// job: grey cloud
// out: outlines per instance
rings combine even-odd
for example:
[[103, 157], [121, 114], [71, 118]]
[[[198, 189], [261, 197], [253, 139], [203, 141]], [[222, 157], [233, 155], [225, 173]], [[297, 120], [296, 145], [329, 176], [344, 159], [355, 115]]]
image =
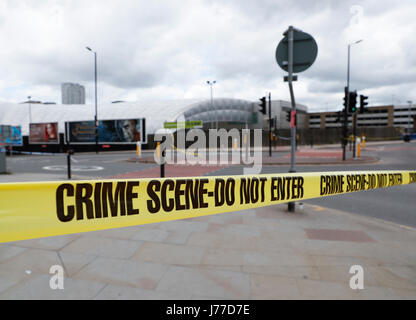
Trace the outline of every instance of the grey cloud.
[[[273, 0], [251, 1], [166, 1], [160, 2], [138, 1], [41, 1], [26, 2], [14, 0], [6, 2], [7, 15], [0, 14], [0, 34], [8, 43], [0, 53], [0, 66], [4, 74], [4, 81], [22, 81], [28, 86], [43, 84], [53, 87], [64, 81], [86, 83], [89, 87], [93, 82], [93, 55], [84, 48], [89, 46], [98, 52], [98, 77], [102, 86], [113, 92], [151, 92], [154, 87], [168, 87], [180, 94], [199, 83], [206, 77], [216, 77], [217, 83], [228, 83], [223, 93], [230, 96], [246, 92], [263, 94], [264, 89], [281, 80], [285, 73], [277, 66], [274, 56], [276, 47], [287, 27], [293, 25], [314, 36], [319, 45], [318, 58], [310, 69], [299, 75], [299, 82], [305, 84], [307, 92], [298, 96], [303, 102], [317, 108], [323, 100], [337, 105], [346, 82], [347, 45], [348, 37], [355, 29], [351, 27], [351, 6], [358, 5], [363, 8], [363, 25], [368, 32], [366, 40], [352, 51], [351, 77], [353, 88], [374, 92], [378, 98], [386, 98], [393, 93], [384, 94], [380, 88], [390, 88], [385, 92], [397, 92], [407, 87], [406, 94], [416, 96], [407, 83], [414, 83], [416, 72], [415, 44], [405, 37], [393, 44], [401, 49], [397, 53], [389, 42], [390, 33], [384, 40], [381, 31], [415, 26], [413, 21], [399, 21], [406, 12], [415, 11], [415, 3], [407, 0], [397, 1], [393, 9], [388, 1], [367, 0], [335, 1], [326, 0], [316, 1], [277, 1]], [[0, 86], [0, 96], [9, 94]], [[242, 96], [242, 98], [257, 99], [257, 96]], [[380, 25], [371, 25], [375, 20]], [[52, 22], [47, 19], [52, 14]], [[15, 29], [7, 29], [11, 24]], [[373, 39], [380, 39], [378, 44]]]

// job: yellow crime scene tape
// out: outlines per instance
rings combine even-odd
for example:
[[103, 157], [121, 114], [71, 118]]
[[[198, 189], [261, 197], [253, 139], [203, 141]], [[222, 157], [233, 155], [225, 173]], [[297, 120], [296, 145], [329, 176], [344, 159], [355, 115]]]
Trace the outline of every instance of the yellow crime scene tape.
[[407, 184], [416, 183], [416, 171], [365, 171], [273, 174], [251, 175], [171, 178], [79, 181], [66, 181], [19, 183], [0, 183], [0, 242], [5, 242], [131, 226], [209, 215], [327, 196]]

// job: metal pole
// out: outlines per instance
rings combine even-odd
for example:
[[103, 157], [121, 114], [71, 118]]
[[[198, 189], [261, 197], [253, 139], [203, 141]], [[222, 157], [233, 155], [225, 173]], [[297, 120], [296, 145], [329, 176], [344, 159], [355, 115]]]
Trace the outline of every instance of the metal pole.
[[[212, 83], [209, 82], [210, 86], [211, 100], [211, 108], [213, 111], [213, 92]], [[212, 128], [214, 127], [214, 123], [212, 122], [211, 126]], [[216, 117], [216, 112], [215, 115]]]
[[269, 91], [269, 155], [271, 158], [272, 154], [272, 134], [271, 117], [271, 94]]
[[97, 105], [97, 56], [96, 52], [94, 52], [94, 56], [95, 76], [95, 136], [96, 150], [96, 154], [98, 154], [98, 124]]
[[[160, 166], [160, 177], [163, 178], [165, 177], [165, 165], [163, 162]], [[162, 153], [163, 155], [163, 152]]]
[[353, 115], [353, 133], [353, 157], [355, 160], [356, 156], [356, 138], [357, 132], [356, 134], [357, 124], [357, 115], [355, 112]]
[[412, 101], [408, 101], [409, 105], [408, 118], [408, 132], [410, 135], [411, 131], [411, 124], [410, 126], [411, 115], [410, 115], [411, 113]]
[[65, 134], [67, 141], [66, 139], [66, 144], [67, 162], [67, 172], [68, 180], [72, 179], [71, 178], [71, 153], [69, 136], [69, 132], [68, 123], [65, 123]]
[[[218, 114], [218, 110], [216, 109], [215, 109], [216, 125], [216, 130], [220, 129], [219, 128]], [[213, 85], [217, 82], [215, 81], [213, 81], [213, 83], [211, 87], [211, 96], [213, 96], [212, 92], [213, 88], [212, 89]], [[212, 99], [213, 101], [213, 98]]]
[[29, 123], [33, 122], [32, 121], [31, 110], [31, 100], [30, 102], [31, 96], [28, 96], [29, 110]]
[[[160, 172], [160, 177], [163, 178], [165, 177], [165, 158], [166, 152], [165, 154], [165, 149], [163, 149], [160, 154], [161, 156], [160, 161], [161, 159]], [[163, 144], [166, 140], [165, 136], [162, 140], [162, 142]], [[160, 148], [160, 144], [159, 147]], [[160, 149], [158, 150], [160, 151]]]
[[[344, 111], [343, 128], [342, 138], [343, 154], [343, 161], [347, 160], [346, 159], [346, 149], [348, 142], [347, 143], [348, 129], [348, 118], [347, 107], [345, 107], [343, 111]], [[345, 90], [346, 92], [346, 87]]]
[[[349, 89], [350, 75], [350, 44], [348, 44], [348, 55], [347, 72], [347, 91], [349, 94]], [[347, 106], [350, 104], [348, 104], [349, 102], [349, 95], [347, 97]]]
[[348, 134], [348, 117], [349, 97], [349, 92], [350, 72], [350, 44], [348, 44], [348, 48], [347, 69], [347, 86], [344, 91], [346, 92], [346, 104], [344, 112], [344, 129], [343, 136], [344, 134], [343, 141], [343, 159], [345, 162], [346, 158], [346, 149], [347, 141], [346, 141]]
[[[352, 121], [353, 141], [353, 158], [355, 158], [356, 148], [355, 135], [356, 137], [356, 127], [357, 117], [355, 112], [353, 115], [352, 113]], [[347, 106], [349, 106], [349, 97], [350, 77], [350, 50], [351, 44], [349, 44], [348, 45], [348, 62], [347, 81], [347, 88], [348, 92], [347, 101]], [[362, 42], [362, 40], [358, 40], [352, 44], [356, 44]]]
[[[293, 27], [289, 25], [288, 34], [288, 81], [291, 99], [291, 120], [291, 124], [294, 123], [292, 116], [296, 116], [296, 107], [295, 100], [292, 83], [293, 69]], [[291, 125], [291, 162], [289, 172], [295, 172], [295, 163], [296, 141], [296, 127]], [[288, 202], [288, 212], [295, 212], [295, 202]]]
[[71, 178], [71, 151], [68, 143], [67, 158], [67, 172], [68, 180], [72, 179]]
[[[206, 81], [208, 82], [206, 83], [210, 85], [211, 99], [211, 110], [213, 110], [213, 86], [216, 82], [215, 80], [213, 81]], [[215, 110], [215, 122], [216, 128], [218, 131], [218, 119], [217, 110]], [[213, 120], [211, 123], [211, 128], [213, 128], [214, 127]]]
[[244, 139], [245, 149], [245, 159], [246, 163], [248, 162], [249, 148], [250, 148], [249, 139], [250, 132], [247, 130], [248, 128], [248, 124], [246, 121], [246, 123], [245, 130], [246, 128]]
[[[290, 25], [288, 34], [289, 42], [289, 47], [288, 45], [289, 51], [288, 59], [289, 61], [288, 68], [289, 74], [288, 81], [291, 99], [291, 109], [292, 113], [291, 116], [296, 112], [296, 108], [295, 99], [294, 95], [292, 82], [293, 70], [293, 27], [291, 26]], [[295, 161], [296, 139], [296, 128], [295, 126], [291, 126], [291, 160], [290, 171], [288, 172], [296, 172], [295, 169]], [[291, 122], [293, 122], [292, 119], [291, 117]]]

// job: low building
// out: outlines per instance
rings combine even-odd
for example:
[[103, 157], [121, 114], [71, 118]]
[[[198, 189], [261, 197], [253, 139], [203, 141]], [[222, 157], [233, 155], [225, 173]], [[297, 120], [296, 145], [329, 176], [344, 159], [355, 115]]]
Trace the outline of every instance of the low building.
[[[416, 115], [416, 105], [387, 105], [385, 106], [375, 106], [366, 108], [366, 112], [361, 114], [357, 110], [357, 127], [384, 127], [415, 128], [414, 118]], [[312, 112], [307, 114], [306, 128], [316, 129], [335, 128], [342, 127], [343, 119], [343, 114], [340, 115], [341, 112]], [[351, 126], [352, 120], [352, 116], [348, 114], [348, 126]]]

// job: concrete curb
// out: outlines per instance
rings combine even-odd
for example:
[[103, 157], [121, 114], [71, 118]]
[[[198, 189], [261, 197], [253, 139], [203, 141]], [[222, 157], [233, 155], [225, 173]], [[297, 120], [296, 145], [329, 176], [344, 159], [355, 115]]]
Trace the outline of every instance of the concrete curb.
[[[315, 161], [305, 161], [302, 159], [296, 158], [296, 165], [331, 165], [342, 164], [346, 165], [355, 164], [363, 164], [378, 163], [381, 159], [377, 157], [369, 157], [365, 156], [367, 157], [363, 157], [356, 159], [347, 159], [344, 161], [338, 159], [336, 160], [331, 160], [327, 158], [311, 158]], [[271, 162], [267, 161], [263, 161], [263, 165], [267, 166], [282, 165], [290, 165], [290, 159], [286, 158], [282, 158], [281, 157], [282, 161], [277, 161]], [[156, 164], [153, 158], [131, 158], [126, 161], [128, 162], [143, 163]], [[242, 164], [234, 164], [230, 163], [229, 166], [238, 165], [244, 165]]]

